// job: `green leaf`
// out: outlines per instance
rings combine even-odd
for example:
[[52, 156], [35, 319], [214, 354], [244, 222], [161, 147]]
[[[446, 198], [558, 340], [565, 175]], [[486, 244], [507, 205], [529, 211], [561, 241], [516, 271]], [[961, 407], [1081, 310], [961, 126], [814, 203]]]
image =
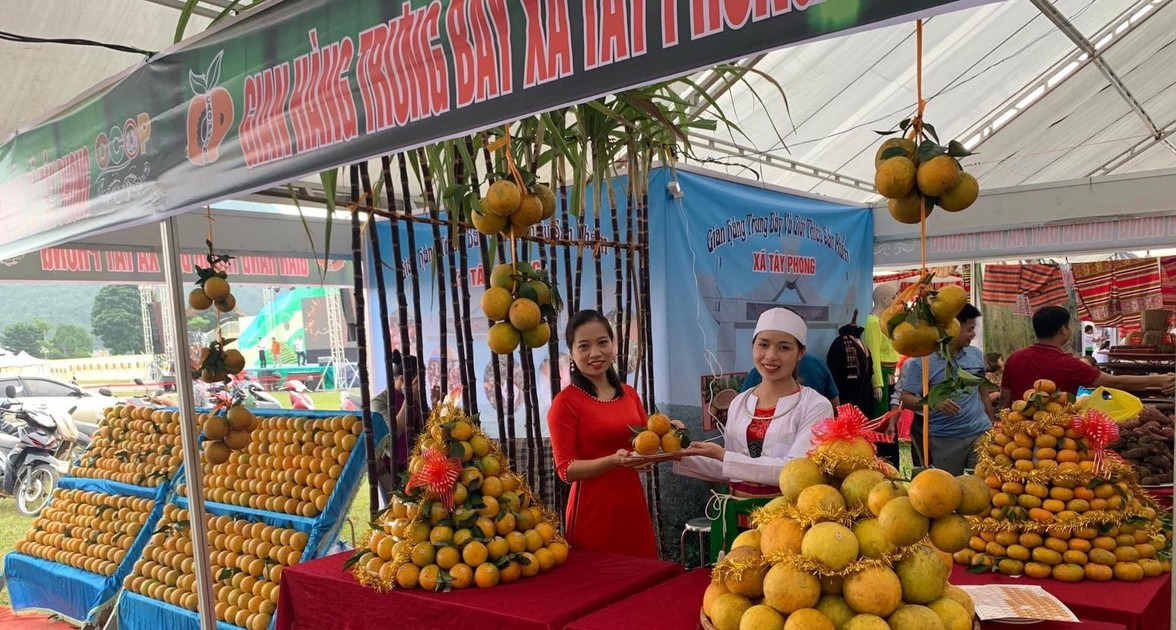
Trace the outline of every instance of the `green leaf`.
[[178, 43], [183, 40], [187, 26], [191, 18], [199, 4], [199, 0], [186, 0], [180, 11], [180, 15], [177, 24], [173, 43]]
[[326, 262], [330, 257], [330, 245], [334, 214], [336, 207], [338, 171], [334, 169], [320, 173], [320, 180], [323, 186], [327, 212], [325, 221], [323, 265], [321, 269], [321, 281], [325, 283], [326, 271]]
[[881, 159], [884, 161], [893, 157], [909, 157], [906, 151], [903, 147], [890, 147], [881, 153]]
[[947, 154], [955, 158], [960, 158], [974, 155], [974, 153], [968, 150], [963, 144], [956, 140], [953, 140], [948, 143]]
[[899, 127], [902, 131], [906, 131], [909, 127], [912, 121], [912, 118], [907, 118], [899, 122]]
[[342, 568], [345, 571], [349, 569], [360, 561], [365, 557], [373, 553], [370, 549], [360, 549], [355, 552], [344, 564]]
[[876, 130], [872, 130], [877, 134], [881, 136], [887, 136], [901, 133], [903, 131], [895, 129], [895, 130], [882, 131]]
[[940, 142], [935, 129], [931, 124], [927, 123], [923, 123], [922, 128], [936, 143]]
[[919, 147], [918, 150], [919, 162], [924, 163], [940, 155], [944, 155], [946, 152], [943, 147], [934, 142], [926, 139]]
[[906, 321], [907, 321], [908, 313], [904, 311], [890, 318], [887, 323], [888, 330], [892, 333], [898, 325]]
[[237, 8], [241, 0], [232, 0], [232, 2], [223, 9], [220, 14], [211, 21], [209, 25], [210, 27], [221, 21]]
[[685, 448], [689, 447], [691, 443], [691, 439], [686, 431], [680, 429], [678, 432], [680, 439], [681, 448]]
[[984, 564], [980, 563], [971, 565], [965, 569], [966, 572], [974, 574], [979, 574], [989, 572], [991, 572], [993, 569]]

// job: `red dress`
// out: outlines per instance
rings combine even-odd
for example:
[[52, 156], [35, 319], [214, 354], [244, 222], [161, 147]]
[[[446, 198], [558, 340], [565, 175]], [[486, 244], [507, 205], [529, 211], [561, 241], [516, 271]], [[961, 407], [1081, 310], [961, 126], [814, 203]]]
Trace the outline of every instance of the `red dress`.
[[[574, 548], [656, 559], [659, 555], [639, 473], [631, 468], [617, 467], [596, 478], [577, 481], [572, 484], [565, 521], [568, 540]], [[614, 454], [620, 449], [630, 449], [631, 427], [645, 425], [646, 413], [636, 391], [628, 385], [622, 385], [623, 395], [612, 401], [600, 401], [575, 386], [568, 387], [556, 396], [549, 412], [548, 421], [557, 473], [565, 482], [568, 468], [574, 461], [596, 459]]]

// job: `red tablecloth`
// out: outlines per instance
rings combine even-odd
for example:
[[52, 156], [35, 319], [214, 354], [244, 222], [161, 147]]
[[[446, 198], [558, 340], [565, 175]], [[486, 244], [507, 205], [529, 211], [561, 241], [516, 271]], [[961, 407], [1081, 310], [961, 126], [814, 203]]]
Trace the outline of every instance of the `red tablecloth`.
[[349, 571], [344, 573], [341, 569], [349, 554], [340, 554], [290, 567], [282, 576], [276, 624], [276, 630], [320, 630], [381, 628], [385, 627], [443, 629], [562, 630], [569, 623], [655, 585], [672, 579], [683, 571], [678, 564], [594, 552], [572, 551], [566, 564], [540, 576], [488, 589], [473, 588], [445, 593], [433, 593], [415, 589], [380, 593], [359, 585]]
[[[1127, 627], [1119, 623], [1111, 623], [1088, 621], [1083, 621], [1078, 624], [1067, 622], [1047, 621], [1031, 624], [1008, 624], [989, 621], [980, 623], [982, 630], [1023, 630], [1027, 628], [1034, 630], [1126, 630]], [[1166, 630], [1165, 626], [1156, 630]]]
[[1087, 581], [1072, 583], [1023, 577], [1015, 578], [995, 573], [970, 574], [961, 565], [955, 565], [950, 580], [955, 585], [977, 585], [999, 583], [1040, 586], [1055, 596], [1083, 621], [1095, 621], [1124, 624], [1128, 630], [1156, 630], [1168, 628], [1171, 609], [1171, 574], [1145, 579], [1139, 582], [1093, 582]]
[[703, 595], [710, 580], [710, 570], [696, 569], [669, 581], [632, 596], [578, 620], [567, 626], [567, 630], [620, 630], [626, 628], [640, 628], [644, 630], [692, 630], [698, 626]]

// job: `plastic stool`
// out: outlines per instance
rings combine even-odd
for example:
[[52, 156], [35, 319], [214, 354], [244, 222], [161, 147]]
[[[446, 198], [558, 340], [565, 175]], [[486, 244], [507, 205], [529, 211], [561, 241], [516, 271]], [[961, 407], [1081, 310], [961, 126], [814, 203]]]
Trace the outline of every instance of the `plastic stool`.
[[704, 535], [708, 535], [711, 531], [711, 520], [706, 517], [699, 517], [687, 521], [680, 537], [680, 563], [685, 567], [687, 563], [686, 558], [685, 540], [688, 533], [696, 533], [698, 537], [698, 543], [700, 559], [700, 566], [706, 566], [707, 562], [707, 556], [706, 547], [704, 543]]

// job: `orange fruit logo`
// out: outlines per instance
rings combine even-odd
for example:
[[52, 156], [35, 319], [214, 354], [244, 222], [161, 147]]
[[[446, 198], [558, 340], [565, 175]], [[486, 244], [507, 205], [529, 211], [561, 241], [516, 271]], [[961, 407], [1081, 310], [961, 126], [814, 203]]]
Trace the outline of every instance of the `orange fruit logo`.
[[218, 161], [220, 147], [232, 126], [235, 113], [233, 100], [227, 89], [219, 87], [223, 50], [216, 55], [205, 73], [199, 75], [189, 70], [189, 83], [195, 97], [190, 101], [187, 114], [187, 158], [191, 162], [200, 166]]

